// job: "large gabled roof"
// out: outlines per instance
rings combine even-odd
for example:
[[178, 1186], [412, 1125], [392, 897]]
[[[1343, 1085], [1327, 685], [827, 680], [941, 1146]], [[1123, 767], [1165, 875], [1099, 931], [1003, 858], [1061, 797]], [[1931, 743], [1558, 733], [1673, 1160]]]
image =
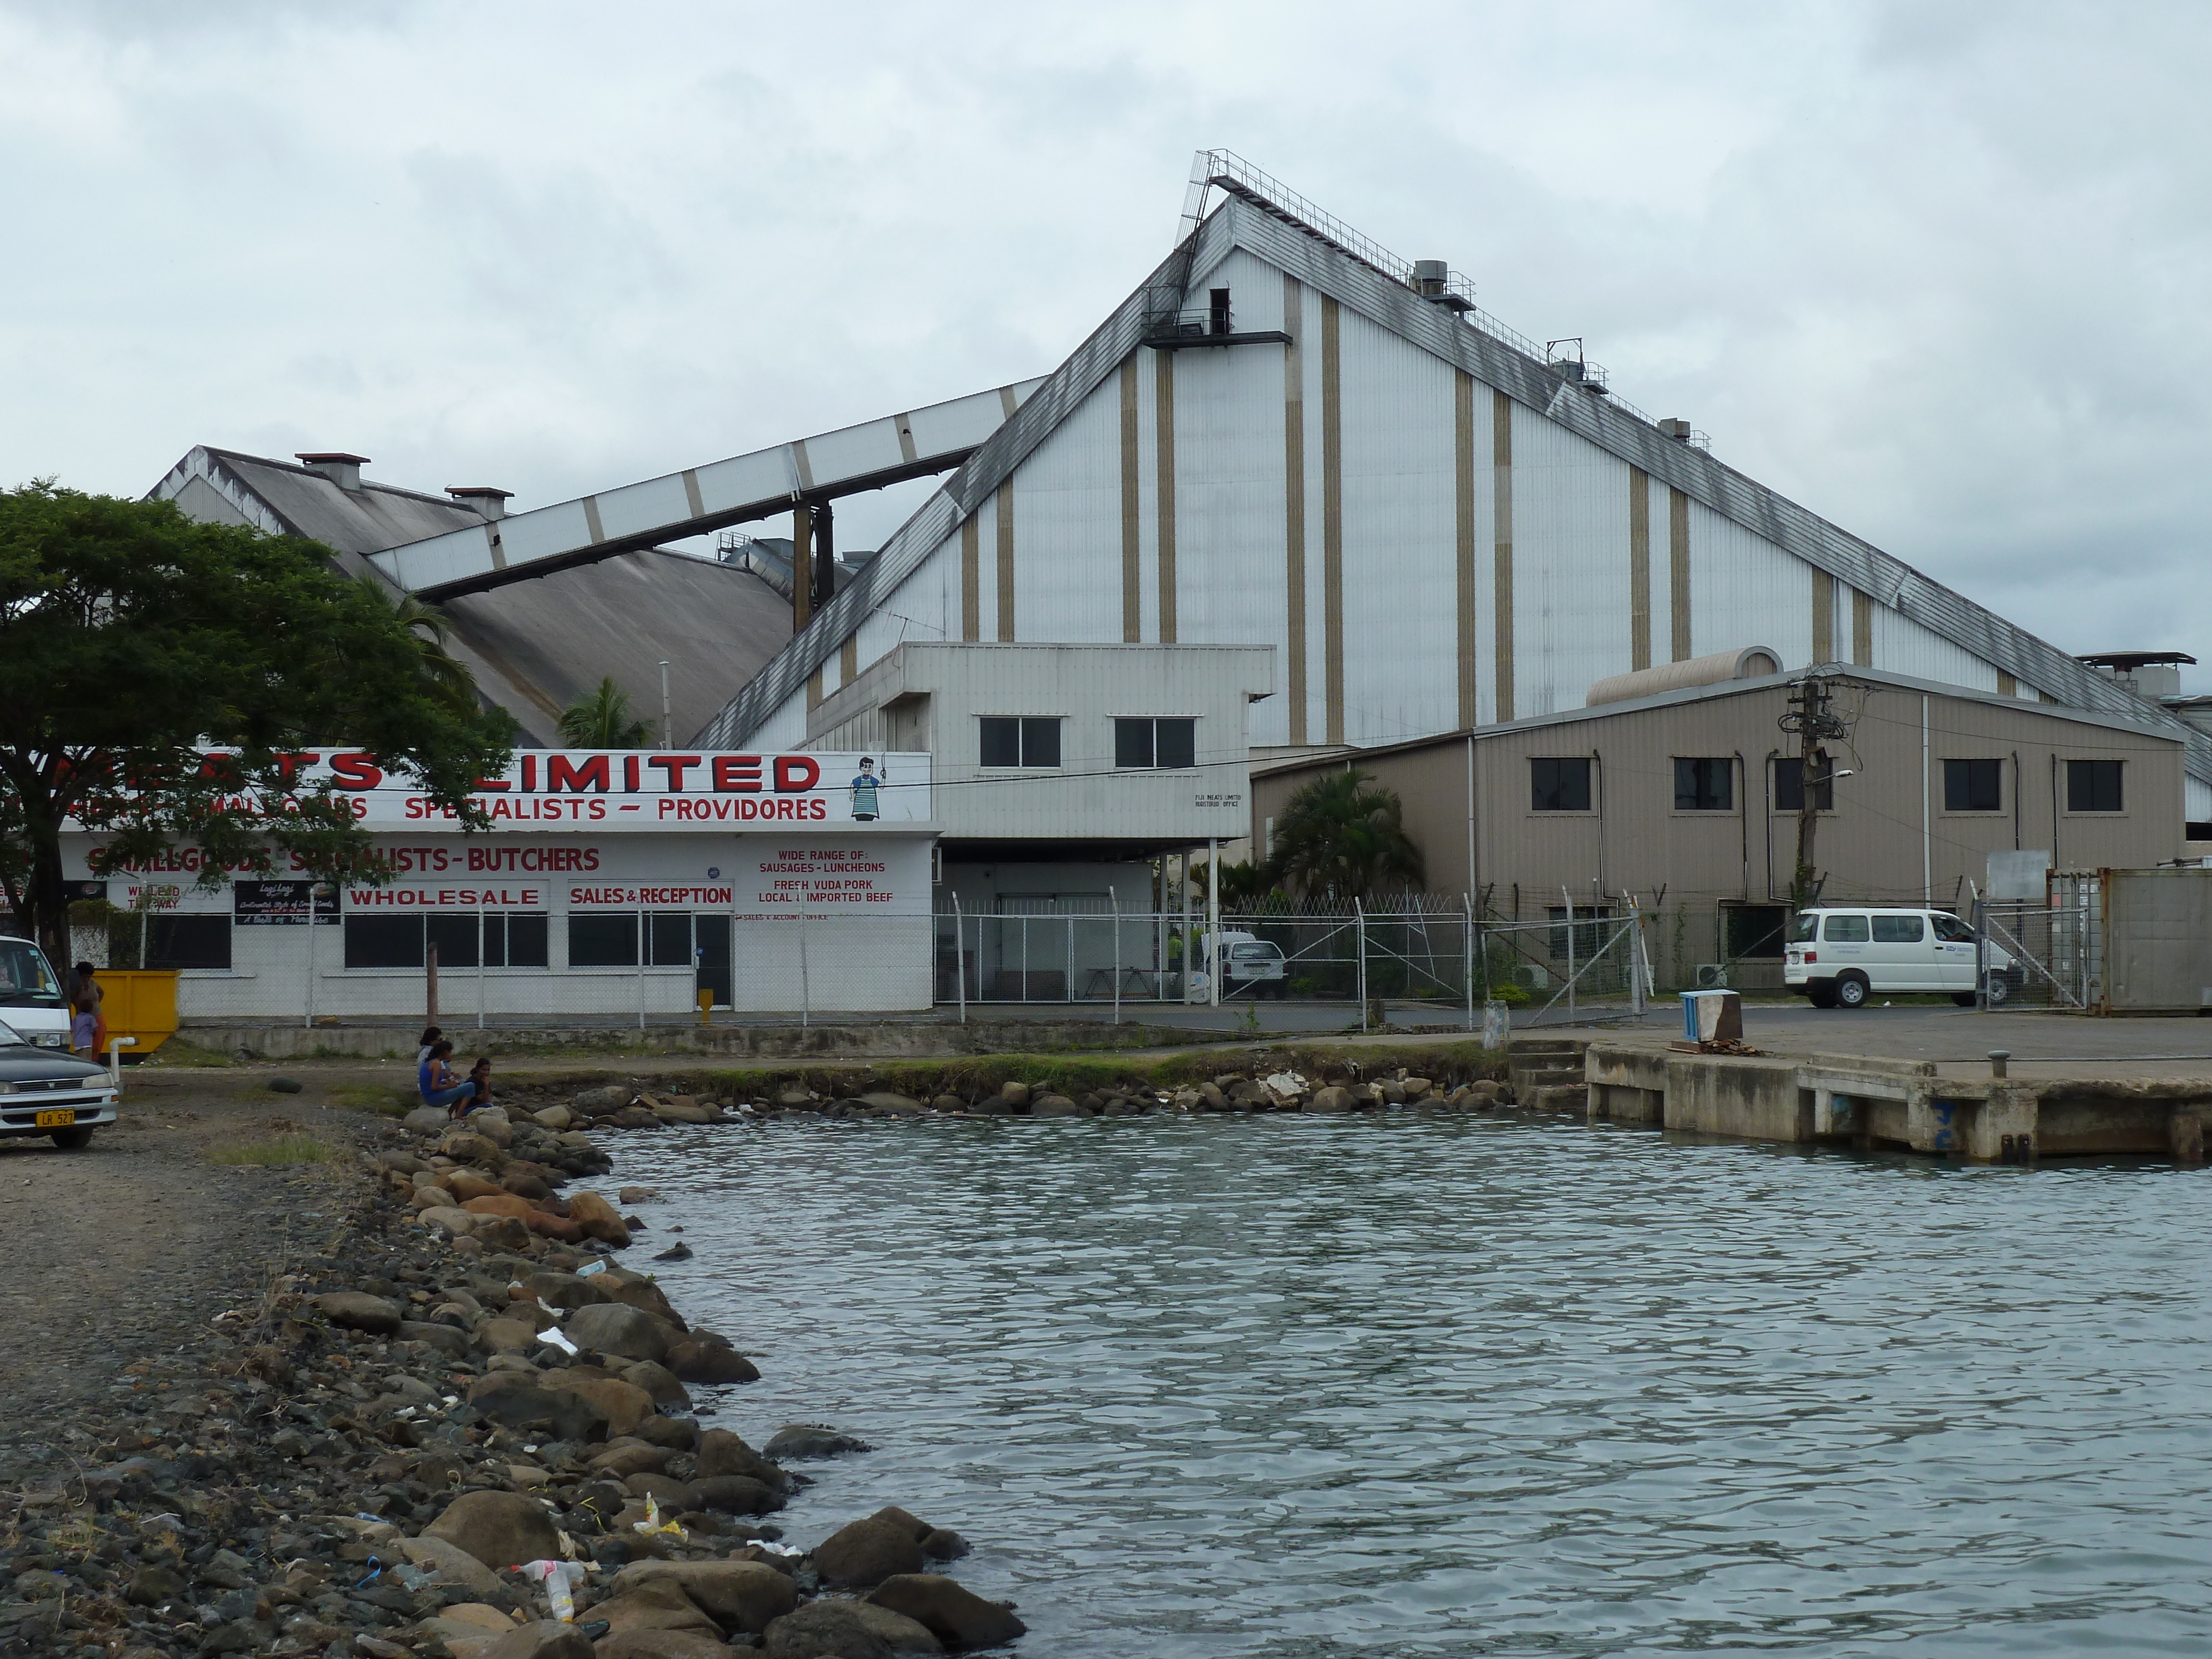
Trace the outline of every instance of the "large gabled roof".
[[1838, 578], [1974, 656], [2069, 706], [2169, 725], [2185, 743], [2190, 775], [2212, 781], [2212, 740], [2099, 672], [1869, 543], [1584, 387], [1490, 326], [1487, 319], [1424, 296], [1373, 259], [1282, 210], [1230, 194], [886, 544], [862, 578], [826, 605], [697, 737], [700, 744], [738, 747], [793, 695], [882, 599], [887, 598], [1142, 342], [1166, 288], [1186, 294], [1240, 248], [1656, 478], [1724, 518]]
[[[538, 575], [495, 592], [453, 598], [440, 606], [451, 625], [450, 650], [471, 672], [483, 696], [512, 714], [528, 742], [554, 743], [560, 712], [593, 692], [609, 675], [629, 694], [634, 713], [656, 726], [660, 702], [659, 662], [668, 660], [672, 723], [678, 734], [692, 731], [723, 705], [732, 678], [756, 674], [790, 638], [790, 601], [757, 574], [731, 565], [652, 548]], [[217, 509], [198, 493], [204, 488], [222, 497], [221, 516], [276, 534], [307, 537], [332, 548], [349, 573], [397, 596], [400, 591], [366, 556], [392, 546], [484, 522], [481, 514], [456, 501], [368, 480], [349, 490], [315, 468], [203, 446], [186, 455], [151, 493], [208, 515]]]

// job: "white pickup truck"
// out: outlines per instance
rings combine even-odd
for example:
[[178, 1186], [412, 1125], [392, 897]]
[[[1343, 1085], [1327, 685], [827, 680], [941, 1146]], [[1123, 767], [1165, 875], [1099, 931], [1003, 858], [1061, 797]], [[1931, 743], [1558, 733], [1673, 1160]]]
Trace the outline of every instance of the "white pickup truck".
[[[1948, 994], [1962, 1007], [1976, 1004], [1976, 943], [1972, 929], [1948, 912], [1921, 908], [1832, 907], [1800, 912], [1785, 947], [1785, 983], [1820, 1008], [1860, 1008], [1872, 994]], [[2011, 957], [1991, 945], [1984, 950], [1986, 995], [1991, 1006], [2003, 1004], [2022, 977]]]

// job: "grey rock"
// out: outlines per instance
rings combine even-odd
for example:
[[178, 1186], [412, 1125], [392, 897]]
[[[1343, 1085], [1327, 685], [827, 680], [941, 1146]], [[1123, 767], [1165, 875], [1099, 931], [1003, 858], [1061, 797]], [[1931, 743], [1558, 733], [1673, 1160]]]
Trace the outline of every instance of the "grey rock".
[[838, 1587], [870, 1587], [896, 1575], [921, 1573], [925, 1563], [918, 1541], [907, 1528], [877, 1516], [850, 1522], [818, 1544], [812, 1553], [816, 1569], [824, 1584]]
[[1027, 1626], [1006, 1606], [984, 1600], [949, 1577], [936, 1574], [915, 1573], [888, 1578], [870, 1595], [869, 1601], [908, 1617], [933, 1632], [950, 1650], [961, 1650], [996, 1646], [1024, 1635]]
[[763, 1453], [770, 1459], [793, 1461], [821, 1458], [872, 1450], [872, 1445], [857, 1437], [823, 1425], [788, 1425], [778, 1430], [767, 1443]]
[[479, 1491], [462, 1494], [424, 1530], [424, 1536], [446, 1540], [495, 1571], [538, 1559], [561, 1559], [559, 1535], [542, 1503], [534, 1498], [508, 1492]]
[[627, 1358], [661, 1363], [668, 1358], [671, 1335], [665, 1325], [643, 1310], [617, 1304], [599, 1304], [578, 1309], [566, 1323], [567, 1334], [581, 1347]]
[[403, 1317], [397, 1304], [382, 1297], [359, 1291], [337, 1291], [317, 1297], [315, 1305], [319, 1312], [332, 1324], [374, 1334], [389, 1335], [397, 1331]]

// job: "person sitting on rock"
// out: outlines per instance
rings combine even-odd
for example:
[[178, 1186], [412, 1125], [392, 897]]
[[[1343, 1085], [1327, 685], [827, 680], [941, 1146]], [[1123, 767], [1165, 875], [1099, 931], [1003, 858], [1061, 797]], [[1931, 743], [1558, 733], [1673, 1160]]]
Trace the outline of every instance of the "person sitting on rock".
[[494, 1103], [490, 1087], [491, 1062], [488, 1056], [479, 1056], [473, 1064], [468, 1079], [471, 1092], [470, 1096], [449, 1109], [455, 1117], [462, 1117], [471, 1112], [492, 1106]]
[[427, 1106], [448, 1109], [474, 1092], [475, 1085], [469, 1079], [457, 1079], [448, 1062], [453, 1049], [450, 1041], [441, 1040], [434, 1042], [418, 1067], [418, 1092]]

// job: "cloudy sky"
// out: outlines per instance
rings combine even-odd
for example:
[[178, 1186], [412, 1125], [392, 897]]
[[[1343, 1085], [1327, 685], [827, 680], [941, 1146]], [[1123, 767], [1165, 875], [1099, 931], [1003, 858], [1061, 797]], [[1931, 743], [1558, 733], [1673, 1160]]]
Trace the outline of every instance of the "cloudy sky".
[[[2200, 4], [1530, 4], [1347, 12], [1341, 5], [888, 6], [152, 3], [0, 2], [0, 173], [9, 201], [0, 291], [0, 476], [137, 495], [197, 441], [278, 455], [329, 447], [373, 456], [372, 477], [417, 488], [495, 483], [531, 506], [1050, 369], [1168, 248], [1194, 149], [1233, 148], [1405, 257], [1443, 257], [1476, 280], [1487, 310], [1537, 339], [1579, 333], [1626, 398], [1710, 431], [1717, 455], [2070, 650], [2172, 647], [2208, 658], [2190, 689], [2212, 690], [2212, 9]], [[913, 505], [913, 487], [840, 506], [840, 542], [872, 546]]]

